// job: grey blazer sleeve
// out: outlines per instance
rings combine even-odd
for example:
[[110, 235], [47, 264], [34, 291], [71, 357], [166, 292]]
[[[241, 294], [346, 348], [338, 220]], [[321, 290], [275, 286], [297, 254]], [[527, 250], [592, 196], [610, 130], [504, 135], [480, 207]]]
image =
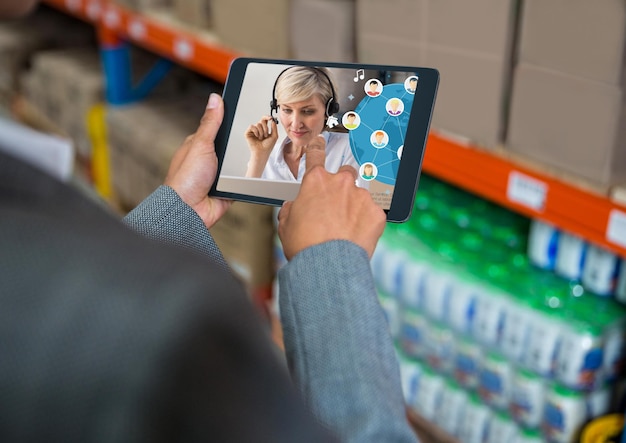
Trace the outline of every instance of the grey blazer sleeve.
[[218, 263], [225, 269], [229, 269], [227, 264], [214, 240], [198, 214], [180, 198], [172, 188], [162, 185], [123, 218], [125, 223], [139, 233], [145, 236], [161, 242], [177, 245], [210, 258]]
[[333, 431], [345, 442], [413, 442], [417, 439], [407, 420], [398, 365], [391, 336], [381, 307], [378, 301], [367, 254], [362, 248], [350, 242], [336, 240], [312, 247], [301, 252], [279, 271], [280, 307], [286, 353], [290, 371], [308, 406], [324, 425]]

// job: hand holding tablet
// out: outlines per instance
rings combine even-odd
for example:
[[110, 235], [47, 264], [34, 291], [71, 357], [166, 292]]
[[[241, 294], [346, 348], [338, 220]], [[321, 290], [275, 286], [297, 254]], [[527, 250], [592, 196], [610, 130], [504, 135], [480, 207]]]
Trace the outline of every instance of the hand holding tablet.
[[216, 150], [219, 164], [218, 177], [209, 195], [244, 201], [277, 205], [296, 197], [306, 169], [306, 147], [315, 137], [322, 136], [325, 144], [325, 168], [330, 173], [336, 173], [343, 166], [348, 165], [358, 171], [357, 185], [369, 191], [370, 196], [385, 212], [389, 221], [405, 221], [411, 213], [439, 79], [438, 71], [430, 68], [366, 65], [241, 58], [233, 61], [224, 90], [225, 113], [224, 120], [216, 139]]

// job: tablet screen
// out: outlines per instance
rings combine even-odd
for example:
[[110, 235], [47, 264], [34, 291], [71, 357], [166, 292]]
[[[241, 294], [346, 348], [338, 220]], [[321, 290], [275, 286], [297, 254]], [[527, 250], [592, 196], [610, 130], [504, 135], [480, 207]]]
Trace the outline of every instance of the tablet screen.
[[[217, 194], [231, 197], [246, 196], [249, 201], [278, 204], [296, 197], [305, 167], [305, 148], [315, 137], [322, 136], [326, 147], [326, 170], [336, 172], [342, 165], [350, 165], [358, 171], [357, 185], [368, 190], [375, 202], [389, 213], [397, 196], [405, 157], [410, 157], [414, 172], [404, 173], [410, 200], [414, 197], [437, 83], [433, 81], [433, 70], [411, 69], [383, 66], [344, 64], [313, 64], [309, 62], [282, 62], [239, 58], [233, 65], [224, 92], [226, 107], [225, 123], [229, 129], [222, 134], [223, 151], [219, 150], [220, 170], [215, 189]], [[416, 117], [415, 108], [426, 110]], [[421, 108], [416, 104], [423, 100]]]

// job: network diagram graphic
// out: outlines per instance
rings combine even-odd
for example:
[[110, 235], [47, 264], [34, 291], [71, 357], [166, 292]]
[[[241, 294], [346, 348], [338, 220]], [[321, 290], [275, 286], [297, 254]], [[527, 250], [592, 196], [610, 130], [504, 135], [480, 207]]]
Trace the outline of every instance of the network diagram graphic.
[[342, 119], [342, 123], [349, 131], [349, 139], [352, 152], [360, 167], [360, 175], [366, 180], [375, 180], [388, 185], [395, 185], [409, 120], [409, 115], [414, 99], [414, 86], [417, 82], [417, 76], [407, 78], [404, 83], [393, 83], [384, 85], [377, 79], [366, 80], [364, 87], [366, 94], [353, 111], [346, 112]]

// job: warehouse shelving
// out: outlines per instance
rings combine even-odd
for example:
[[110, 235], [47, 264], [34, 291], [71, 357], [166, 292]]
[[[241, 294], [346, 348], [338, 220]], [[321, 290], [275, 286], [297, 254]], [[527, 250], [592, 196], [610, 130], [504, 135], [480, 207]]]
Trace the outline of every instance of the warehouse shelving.
[[[469, 191], [522, 214], [551, 223], [562, 229], [626, 257], [626, 205], [612, 200], [609, 196], [589, 188], [580, 186], [572, 180], [563, 179], [538, 167], [528, 166], [515, 159], [508, 158], [495, 151], [487, 150], [460, 142], [434, 132], [429, 138], [423, 165], [424, 171]], [[152, 51], [174, 62], [221, 82], [226, 80], [229, 64], [240, 54], [220, 44], [219, 40], [209, 32], [194, 32], [160, 16], [132, 11], [109, 0], [44, 0], [47, 4], [93, 24], [97, 29], [103, 53], [126, 40]], [[107, 78], [108, 88], [112, 88], [117, 82]]]

